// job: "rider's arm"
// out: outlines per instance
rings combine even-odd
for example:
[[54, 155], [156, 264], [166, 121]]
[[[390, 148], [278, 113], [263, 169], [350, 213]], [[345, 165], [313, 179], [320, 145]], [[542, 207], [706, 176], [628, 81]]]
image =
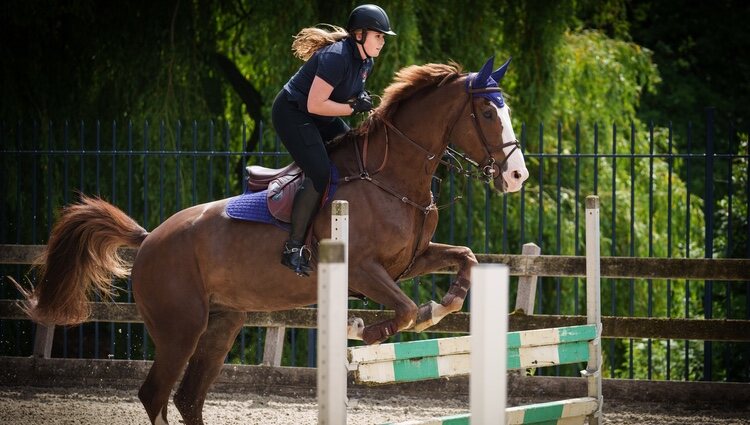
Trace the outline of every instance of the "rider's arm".
[[344, 116], [351, 115], [353, 111], [352, 107], [347, 103], [339, 103], [329, 99], [334, 87], [318, 76], [315, 76], [312, 84], [310, 90], [307, 103], [307, 108], [310, 113], [322, 116]]

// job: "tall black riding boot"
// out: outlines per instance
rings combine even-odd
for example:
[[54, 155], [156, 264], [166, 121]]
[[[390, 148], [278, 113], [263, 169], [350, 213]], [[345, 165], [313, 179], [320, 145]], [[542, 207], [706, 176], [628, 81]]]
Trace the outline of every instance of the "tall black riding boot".
[[294, 271], [301, 276], [308, 276], [312, 269], [310, 265], [310, 253], [308, 248], [304, 244], [308, 228], [320, 205], [321, 195], [315, 189], [311, 180], [307, 177], [295, 195], [291, 217], [291, 229], [290, 238], [285, 243], [282, 255], [281, 263]]

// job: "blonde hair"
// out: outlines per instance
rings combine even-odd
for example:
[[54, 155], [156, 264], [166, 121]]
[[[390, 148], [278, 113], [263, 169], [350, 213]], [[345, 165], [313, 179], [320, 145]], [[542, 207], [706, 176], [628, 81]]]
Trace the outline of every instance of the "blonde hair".
[[321, 48], [346, 38], [349, 34], [344, 28], [332, 25], [324, 24], [328, 29], [313, 27], [305, 28], [301, 30], [294, 36], [294, 40], [291, 46], [295, 56], [306, 62], [315, 52]]

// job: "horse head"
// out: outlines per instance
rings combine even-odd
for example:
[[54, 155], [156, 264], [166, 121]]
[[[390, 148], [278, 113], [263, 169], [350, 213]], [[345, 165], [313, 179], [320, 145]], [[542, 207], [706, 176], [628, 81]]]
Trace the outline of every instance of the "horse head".
[[478, 73], [470, 73], [465, 76], [465, 86], [470, 98], [465, 109], [470, 110], [461, 112], [450, 133], [450, 141], [461, 148], [466, 156], [477, 163], [484, 178], [492, 180], [496, 190], [503, 192], [517, 192], [529, 175], [520, 146], [512, 127], [509, 108], [506, 104], [498, 84], [507, 71], [510, 59], [493, 72], [494, 57], [490, 57]]

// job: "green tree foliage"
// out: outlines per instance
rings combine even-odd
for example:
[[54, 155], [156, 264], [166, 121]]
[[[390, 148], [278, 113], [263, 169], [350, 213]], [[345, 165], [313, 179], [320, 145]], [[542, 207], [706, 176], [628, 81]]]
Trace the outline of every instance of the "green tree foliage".
[[168, 4], [163, 2], [107, 3], [83, 1], [72, 4], [48, 4], [44, 2], [9, 1], [4, 3], [2, 16], [3, 54], [2, 82], [4, 101], [0, 110], [5, 120], [30, 119], [40, 121], [70, 119], [138, 119], [158, 117], [167, 121], [223, 113], [223, 97], [214, 71], [210, 68], [207, 55], [214, 51], [216, 33], [214, 28], [213, 9], [206, 4], [183, 2]]
[[743, 1], [701, 2], [685, 7], [684, 3], [672, 0], [664, 1], [634, 1], [628, 8], [628, 18], [632, 40], [639, 44], [649, 46], [656, 54], [654, 59], [664, 80], [659, 92], [645, 95], [641, 113], [646, 117], [662, 124], [665, 117], [678, 117], [698, 123], [704, 119], [704, 109], [709, 106], [716, 107], [722, 117], [741, 125], [746, 125], [748, 119], [745, 106], [750, 100], [750, 65], [746, 59], [740, 57], [750, 46], [750, 33], [740, 30], [750, 18], [750, 4]]
[[549, 118], [551, 107], [549, 100], [556, 93], [557, 85], [557, 69], [560, 57], [558, 49], [563, 41], [564, 34], [573, 16], [573, 0], [555, 2], [533, 1], [509, 3], [502, 13], [503, 23], [503, 39], [507, 43], [516, 59], [513, 72], [518, 75], [516, 85], [511, 87], [512, 92], [518, 92], [519, 96], [516, 105], [525, 121], [534, 125]]

